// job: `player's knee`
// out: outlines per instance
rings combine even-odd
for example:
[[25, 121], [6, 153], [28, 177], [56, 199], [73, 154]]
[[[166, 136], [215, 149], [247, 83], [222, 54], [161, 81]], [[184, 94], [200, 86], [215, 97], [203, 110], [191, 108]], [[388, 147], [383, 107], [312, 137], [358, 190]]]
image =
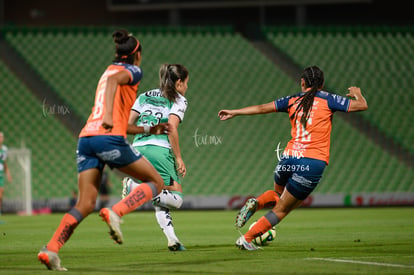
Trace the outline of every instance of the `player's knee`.
[[283, 192], [284, 190], [284, 186], [280, 185], [275, 182], [274, 183], [274, 189], [277, 194], [278, 192], [279, 198], [280, 196]]
[[162, 182], [154, 181], [153, 182], [156, 188], [157, 194], [160, 194], [162, 192], [164, 185], [163, 180]]
[[86, 216], [93, 212], [94, 208], [95, 210], [96, 200], [89, 200], [87, 201], [78, 201], [76, 205], [75, 206], [83, 216]]
[[181, 208], [182, 204], [183, 204], [183, 200], [180, 196], [176, 195], [174, 195], [174, 200], [169, 200], [166, 204], [165, 202], [164, 206], [170, 209], [177, 209]]
[[175, 195], [176, 198], [174, 207], [177, 209], [181, 208], [181, 207], [183, 203], [183, 198], [181, 196], [177, 195]]
[[153, 205], [158, 206], [170, 209], [178, 209], [182, 207], [183, 201], [181, 194], [174, 193], [170, 191], [164, 189], [160, 194], [153, 199]]
[[157, 194], [160, 194], [164, 187], [164, 182], [161, 176], [159, 175], [155, 176], [154, 176], [152, 180], [151, 180], [155, 186], [157, 191]]

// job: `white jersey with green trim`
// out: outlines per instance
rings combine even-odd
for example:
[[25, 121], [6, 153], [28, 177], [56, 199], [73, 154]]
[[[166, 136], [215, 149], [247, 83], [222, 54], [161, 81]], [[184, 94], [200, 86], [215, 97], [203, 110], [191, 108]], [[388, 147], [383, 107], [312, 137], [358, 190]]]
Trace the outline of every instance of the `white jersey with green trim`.
[[[178, 93], [178, 97], [175, 103], [162, 96], [160, 89], [153, 89], [139, 95], [131, 109], [139, 113], [139, 117], [137, 122], [137, 126], [143, 126], [145, 125], [154, 126], [160, 123], [167, 123], [170, 115], [176, 115], [180, 120], [181, 123], [184, 118], [184, 114], [187, 108], [187, 101], [185, 97]], [[155, 145], [167, 148], [171, 148], [171, 146], [167, 135], [137, 134], [134, 139], [133, 146]]]
[[1, 145], [0, 148], [0, 176], [3, 176], [4, 170], [4, 162], [6, 161], [7, 157], [8, 150], [7, 146], [3, 145]]

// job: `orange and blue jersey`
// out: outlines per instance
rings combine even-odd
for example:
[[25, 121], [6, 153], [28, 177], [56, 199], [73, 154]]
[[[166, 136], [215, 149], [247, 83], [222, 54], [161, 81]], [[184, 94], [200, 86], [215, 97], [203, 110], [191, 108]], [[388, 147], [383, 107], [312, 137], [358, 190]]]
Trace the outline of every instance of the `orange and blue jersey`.
[[[312, 108], [305, 128], [300, 121], [302, 115], [302, 111], [295, 117], [290, 118], [291, 126], [291, 138], [286, 147], [283, 154], [285, 156], [300, 158], [305, 157], [325, 161], [327, 165], [329, 162], [330, 140], [333, 113], [336, 111], [349, 112], [350, 100], [345, 97], [323, 91], [318, 91], [315, 96]], [[281, 98], [274, 101], [276, 112], [286, 112], [292, 117], [298, 105], [297, 99], [304, 94], [303, 92], [298, 94]]]
[[[127, 132], [128, 120], [131, 108], [136, 99], [138, 86], [142, 76], [142, 72], [140, 67], [134, 65], [122, 63], [114, 63], [109, 65], [101, 77], [98, 84], [95, 97], [95, 102], [90, 115], [84, 127], [81, 131], [79, 137], [103, 135], [117, 135], [127, 137]], [[113, 127], [111, 132], [109, 132], [101, 126], [105, 109], [105, 89], [108, 77], [122, 70], [127, 70], [130, 75], [130, 80], [128, 84], [124, 85], [118, 85], [113, 104]]]

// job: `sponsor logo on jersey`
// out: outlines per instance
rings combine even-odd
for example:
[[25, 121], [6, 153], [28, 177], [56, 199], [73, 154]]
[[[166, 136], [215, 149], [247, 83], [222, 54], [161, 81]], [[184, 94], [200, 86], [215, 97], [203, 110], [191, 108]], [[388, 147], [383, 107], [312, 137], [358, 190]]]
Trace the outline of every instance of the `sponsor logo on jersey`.
[[163, 98], [158, 98], [150, 97], [145, 99], [144, 104], [148, 104], [156, 106], [164, 106], [165, 104], [165, 99]]

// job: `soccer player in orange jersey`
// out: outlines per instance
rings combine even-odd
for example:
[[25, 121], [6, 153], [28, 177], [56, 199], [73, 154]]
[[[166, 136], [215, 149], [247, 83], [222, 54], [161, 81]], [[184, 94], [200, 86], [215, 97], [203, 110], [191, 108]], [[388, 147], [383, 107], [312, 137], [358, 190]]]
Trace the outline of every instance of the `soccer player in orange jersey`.
[[243, 236], [236, 241], [236, 246], [241, 249], [256, 250], [257, 248], [251, 241], [276, 225], [291, 211], [299, 206], [315, 188], [321, 179], [324, 169], [329, 161], [330, 139], [333, 113], [336, 111], [351, 112], [367, 110], [368, 106], [358, 87], [349, 87], [347, 96], [352, 99], [322, 91], [324, 83], [324, 74], [318, 67], [312, 66], [305, 69], [301, 76], [301, 92], [292, 96], [287, 96], [266, 104], [251, 106], [235, 110], [221, 110], [218, 114], [221, 120], [227, 120], [240, 115], [247, 115], [264, 114], [276, 112], [288, 112], [291, 125], [291, 139], [284, 150], [282, 159], [277, 164], [274, 175], [274, 190], [267, 191], [257, 198], [249, 199], [241, 209], [236, 218], [236, 226], [240, 228], [258, 210], [269, 204], [274, 204], [273, 209], [259, 219], [257, 223]]
[[83, 219], [91, 213], [95, 206], [104, 166], [107, 165], [111, 168], [116, 168], [131, 177], [139, 180], [143, 183], [110, 209], [106, 208], [101, 209], [100, 215], [107, 224], [111, 235], [115, 242], [122, 244], [123, 238], [120, 226], [120, 221], [122, 216], [134, 210], [160, 193], [164, 185], [163, 179], [147, 159], [129, 145], [126, 139], [127, 134], [145, 133], [150, 134], [167, 134], [168, 124], [159, 124], [153, 127], [140, 127], [128, 124], [129, 113], [137, 95], [138, 86], [142, 76], [142, 72], [139, 66], [141, 62], [141, 45], [139, 41], [125, 30], [122, 29], [114, 32], [112, 36], [116, 46], [116, 55], [113, 63], [109, 65], [101, 77], [96, 90], [95, 101], [92, 111], [86, 123], [79, 136], [77, 151], [78, 179], [78, 199], [76, 205], [63, 216], [61, 222], [48, 244], [39, 251], [37, 259], [49, 269], [63, 271], [67, 270], [60, 263], [58, 252], [63, 245], [67, 242], [75, 229]]

